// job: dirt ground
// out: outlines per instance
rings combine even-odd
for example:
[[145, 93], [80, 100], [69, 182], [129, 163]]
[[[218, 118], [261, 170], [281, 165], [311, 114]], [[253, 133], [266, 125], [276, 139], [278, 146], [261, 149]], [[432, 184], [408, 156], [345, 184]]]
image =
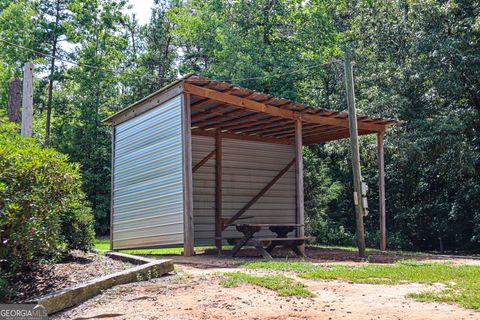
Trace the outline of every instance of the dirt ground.
[[[316, 294], [315, 298], [282, 297], [273, 291], [264, 288], [246, 284], [231, 288], [222, 287], [219, 283], [222, 273], [231, 271], [256, 272], [238, 267], [239, 262], [257, 259], [250, 257], [235, 259], [225, 257], [221, 258], [207, 255], [200, 255], [188, 258], [174, 256], [177, 272], [158, 279], [115, 287], [92, 299], [76, 307], [53, 316], [53, 319], [212, 319], [352, 319], [360, 320], [369, 319], [480, 319], [480, 312], [464, 309], [451, 304], [418, 302], [405, 297], [408, 293], [425, 290], [427, 286], [419, 284], [411, 284], [390, 286], [384, 285], [355, 284], [337, 281], [319, 281], [295, 279], [304, 283], [308, 289]], [[366, 263], [331, 256], [321, 260], [310, 254], [310, 260], [316, 262], [359, 264]], [[456, 263], [480, 264], [480, 260], [444, 257], [422, 257], [421, 260], [450, 260]]]

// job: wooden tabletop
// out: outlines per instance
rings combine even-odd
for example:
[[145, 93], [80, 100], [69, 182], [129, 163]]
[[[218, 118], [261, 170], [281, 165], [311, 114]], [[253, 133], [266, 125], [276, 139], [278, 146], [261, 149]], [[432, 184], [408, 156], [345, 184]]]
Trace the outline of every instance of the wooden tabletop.
[[303, 224], [293, 224], [289, 223], [279, 224], [264, 224], [246, 223], [241, 223], [239, 224], [229, 224], [229, 226], [237, 226], [256, 227], [300, 227], [305, 225]]

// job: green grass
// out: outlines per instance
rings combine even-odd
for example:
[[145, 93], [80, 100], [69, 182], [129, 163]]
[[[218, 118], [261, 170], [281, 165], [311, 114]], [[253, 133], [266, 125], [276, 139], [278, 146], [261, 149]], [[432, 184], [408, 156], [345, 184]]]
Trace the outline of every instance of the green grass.
[[302, 283], [296, 282], [292, 279], [280, 274], [274, 275], [257, 276], [240, 272], [234, 272], [230, 273], [225, 273], [221, 284], [226, 287], [236, 287], [240, 283], [248, 283], [267, 288], [276, 292], [281, 296], [315, 297], [315, 294], [307, 290]]
[[247, 268], [288, 271], [297, 273], [299, 277], [308, 279], [321, 280], [334, 279], [356, 283], [379, 284], [387, 284], [392, 285], [406, 283], [417, 283], [428, 284], [441, 283], [445, 285], [443, 290], [431, 290], [423, 292], [409, 294], [409, 296], [420, 301], [431, 301], [455, 303], [467, 308], [480, 310], [480, 266], [456, 266], [446, 263], [427, 263], [410, 260], [404, 260], [391, 265], [379, 264], [374, 264], [358, 266], [336, 265], [316, 265], [306, 262], [260, 262], [248, 263], [241, 265]]
[[[119, 252], [130, 254], [139, 255], [180, 255], [183, 251], [183, 247], [175, 247], [173, 248], [163, 248], [141, 249], [131, 249], [119, 250]], [[100, 250], [110, 250], [110, 243], [109, 239], [96, 239], [95, 244], [95, 249]], [[196, 246], [195, 249], [196, 252], [202, 252], [208, 249], [214, 249], [214, 246]], [[224, 246], [224, 250], [232, 247], [230, 246]]]
[[97, 238], [96, 240], [95, 238], [95, 245], [94, 243], [95, 249], [100, 250], [110, 250], [110, 240], [108, 239], [101, 239]]

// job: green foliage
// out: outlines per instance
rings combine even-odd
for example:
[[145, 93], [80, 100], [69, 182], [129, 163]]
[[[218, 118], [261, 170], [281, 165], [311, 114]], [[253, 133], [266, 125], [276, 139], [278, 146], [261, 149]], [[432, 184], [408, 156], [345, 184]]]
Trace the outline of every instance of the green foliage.
[[236, 287], [240, 283], [248, 283], [264, 287], [277, 292], [281, 296], [315, 297], [315, 294], [305, 288], [303, 284], [283, 275], [273, 275], [257, 276], [240, 272], [232, 272], [223, 274], [226, 278], [222, 280], [221, 284], [226, 287]]
[[19, 135], [15, 126], [2, 119], [0, 123], [0, 176], [0, 238], [2, 245], [0, 253], [0, 258], [8, 268], [17, 268], [29, 263], [45, 260], [57, 260], [72, 249], [88, 250], [92, 248], [94, 238], [93, 225], [93, 217], [85, 200], [85, 196], [81, 189], [80, 177], [78, 173], [78, 165], [68, 162], [68, 157], [49, 148], [44, 148], [38, 145], [33, 139], [25, 138]]
[[480, 310], [480, 267], [468, 265], [457, 266], [446, 263], [437, 263], [406, 260], [392, 265], [369, 264], [355, 267], [344, 265], [334, 265], [330, 264], [318, 265], [306, 262], [264, 262], [248, 263], [242, 266], [249, 268], [258, 269], [289, 271], [296, 272], [299, 277], [318, 280], [335, 279], [357, 283], [378, 284], [386, 284], [390, 285], [406, 283], [423, 283], [431, 285], [438, 283], [445, 285], [443, 290], [429, 290], [424, 292], [408, 294], [409, 296], [422, 301], [439, 301], [459, 304], [463, 307]]
[[[104, 236], [108, 233], [110, 208], [110, 130], [100, 122], [103, 118], [158, 89], [179, 75], [194, 71], [218, 79], [232, 79], [234, 84], [326, 109], [346, 110], [342, 64], [320, 65], [333, 59], [341, 60], [344, 48], [352, 50], [355, 61], [355, 84], [357, 104], [360, 114], [395, 118], [403, 121], [400, 126], [387, 132], [385, 146], [388, 246], [392, 248], [431, 250], [478, 250], [480, 243], [480, 118], [479, 2], [472, 0], [453, 1], [423, 0], [389, 2], [362, 0], [255, 1], [195, 0], [156, 1], [148, 25], [139, 25], [135, 17], [125, 14], [126, 1], [56, 0], [60, 10], [43, 0], [25, 1], [8, 1], [0, 2], [0, 37], [47, 54], [52, 53], [55, 36], [60, 40], [58, 55], [75, 61], [77, 65], [56, 63], [50, 78], [50, 58], [0, 42], [0, 105], [5, 106], [7, 81], [21, 75], [21, 67], [26, 60], [34, 60], [37, 66], [35, 95], [34, 138], [44, 141], [47, 114], [49, 80], [53, 79], [51, 146], [81, 164], [82, 187], [93, 209], [96, 231]], [[305, 199], [307, 231], [318, 243], [352, 246], [355, 242], [355, 227], [349, 143], [345, 140], [305, 148]], [[377, 173], [374, 136], [363, 136], [361, 140], [362, 177], [371, 186], [369, 195], [370, 213], [365, 219], [367, 244], [375, 247], [379, 243]]]

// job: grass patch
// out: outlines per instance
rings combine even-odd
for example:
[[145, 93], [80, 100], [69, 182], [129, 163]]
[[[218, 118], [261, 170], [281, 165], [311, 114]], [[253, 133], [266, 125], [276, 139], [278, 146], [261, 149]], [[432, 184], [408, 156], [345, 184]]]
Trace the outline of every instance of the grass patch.
[[100, 250], [105, 250], [103, 251], [110, 250], [110, 240], [108, 239], [102, 239], [96, 238], [95, 241], [94, 245], [95, 249]]
[[315, 297], [315, 294], [305, 289], [304, 284], [294, 281], [294, 280], [283, 275], [274, 275], [256, 276], [240, 272], [224, 273], [225, 278], [221, 281], [221, 285], [228, 287], [236, 287], [240, 283], [247, 283], [256, 285], [267, 288], [276, 292], [281, 296]]
[[421, 301], [432, 301], [454, 303], [470, 309], [480, 310], [480, 266], [454, 266], [449, 263], [428, 263], [412, 260], [404, 260], [391, 265], [375, 264], [358, 266], [336, 265], [316, 265], [306, 262], [260, 262], [248, 263], [241, 265], [247, 268], [288, 271], [297, 273], [300, 278], [322, 280], [334, 279], [356, 283], [379, 284], [387, 284], [392, 285], [406, 283], [419, 283], [426, 284], [441, 283], [445, 285], [445, 289], [438, 291], [432, 290], [419, 293], [413, 293], [408, 296]]
[[[162, 248], [140, 249], [132, 249], [118, 250], [119, 252], [136, 255], [180, 255], [183, 251], [183, 247], [176, 247], [172, 248]], [[110, 239], [99, 239], [101, 238], [95, 240], [95, 249], [100, 250], [110, 250]], [[194, 250], [198, 253], [204, 252], [207, 249], [215, 249], [215, 246], [196, 246]], [[227, 249], [231, 248], [231, 246], [225, 246], [222, 248]]]

